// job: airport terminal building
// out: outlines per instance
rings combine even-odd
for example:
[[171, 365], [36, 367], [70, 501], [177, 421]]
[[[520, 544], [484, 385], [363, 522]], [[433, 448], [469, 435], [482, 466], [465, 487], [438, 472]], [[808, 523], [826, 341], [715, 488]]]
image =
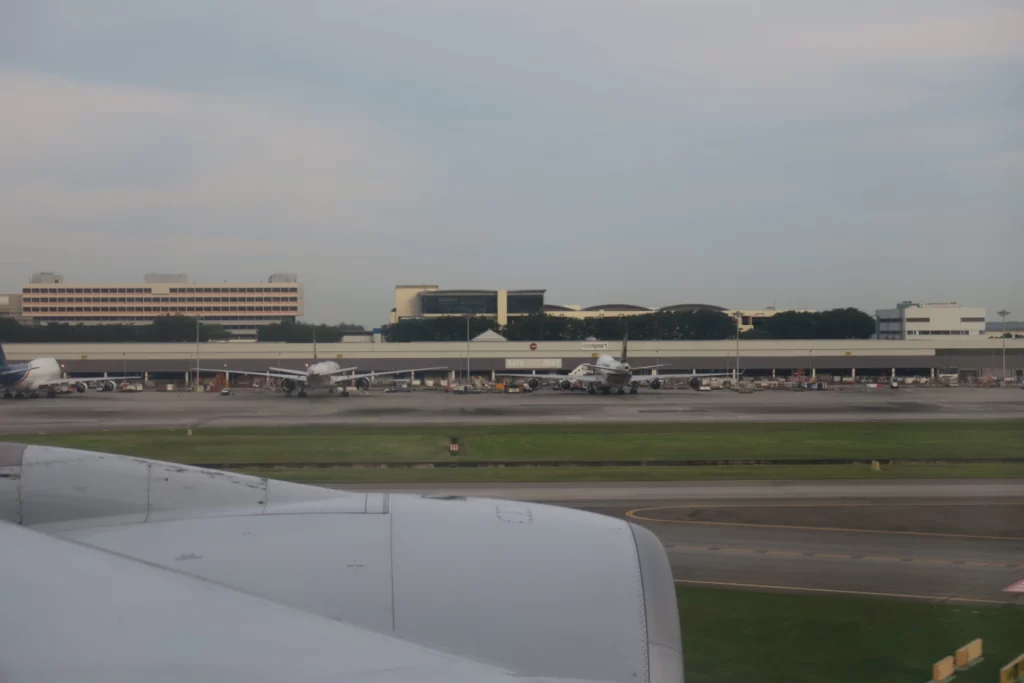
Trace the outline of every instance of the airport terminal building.
[[69, 283], [58, 273], [36, 273], [21, 291], [22, 320], [35, 323], [112, 324], [150, 324], [157, 316], [184, 315], [222, 326], [240, 339], [255, 339], [260, 326], [285, 321], [293, 321], [303, 314], [303, 288], [294, 274], [273, 274], [264, 282], [237, 282], [203, 283], [191, 282], [186, 274], [147, 274], [141, 284], [107, 283], [91, 284]]
[[[738, 319], [740, 331], [747, 331], [759, 325], [763, 320], [784, 311], [772, 307], [761, 309], [730, 309], [708, 304], [686, 303], [654, 308], [635, 304], [613, 303], [588, 306], [553, 304], [545, 302], [546, 289], [501, 290], [455, 289], [442, 291], [435, 283], [412, 285], [396, 285], [395, 290], [395, 305], [391, 312], [390, 322], [395, 323], [403, 319], [454, 316], [475, 316], [495, 319], [499, 325], [507, 325], [510, 318], [536, 314], [579, 319], [633, 316], [662, 312], [690, 311], [700, 309], [718, 311]], [[814, 312], [807, 309], [800, 309], [796, 312]]]

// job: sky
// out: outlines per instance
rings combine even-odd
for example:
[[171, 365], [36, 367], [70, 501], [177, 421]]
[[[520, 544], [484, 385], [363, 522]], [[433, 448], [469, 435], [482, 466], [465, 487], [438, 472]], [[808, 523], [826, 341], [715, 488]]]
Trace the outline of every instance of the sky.
[[274, 272], [296, 272], [306, 288], [306, 320], [377, 325], [387, 321], [396, 284], [433, 283], [445, 288], [546, 288], [548, 303], [666, 305], [697, 302], [733, 307], [882, 308], [902, 300], [959, 302], [1024, 315], [1024, 5], [1009, 1], [626, 0], [236, 0], [116, 1], [0, 0], [0, 291], [17, 291], [32, 271], [58, 271], [70, 282], [139, 281], [145, 272], [186, 272], [196, 281], [262, 280]]

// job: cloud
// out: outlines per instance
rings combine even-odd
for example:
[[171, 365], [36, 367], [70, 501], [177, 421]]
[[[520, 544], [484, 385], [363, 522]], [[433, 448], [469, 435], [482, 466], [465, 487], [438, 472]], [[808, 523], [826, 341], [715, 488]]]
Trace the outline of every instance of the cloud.
[[38, 230], [66, 228], [101, 233], [126, 230], [146, 236], [165, 223], [176, 222], [176, 232], [203, 235], [236, 231], [243, 225], [248, 238], [273, 232], [327, 229], [340, 235], [387, 228], [367, 222], [368, 207], [399, 204], [418, 195], [421, 180], [413, 152], [387, 131], [358, 115], [332, 111], [310, 112], [275, 101], [202, 95], [120, 85], [76, 82], [28, 71], [0, 70], [0, 91], [5, 92], [5, 106], [0, 111], [0, 211], [11, 243], [36, 236]]

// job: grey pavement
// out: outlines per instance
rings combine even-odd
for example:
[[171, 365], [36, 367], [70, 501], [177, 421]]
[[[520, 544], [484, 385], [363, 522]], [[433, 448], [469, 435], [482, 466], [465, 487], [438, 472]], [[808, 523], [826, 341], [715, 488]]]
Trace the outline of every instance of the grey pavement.
[[[1024, 577], [1024, 480], [1001, 480], [846, 482], [841, 481], [661, 483], [366, 485], [351, 488], [498, 497], [571, 506], [617, 516], [633, 512], [632, 520], [654, 531], [665, 544], [676, 579], [686, 585], [884, 597], [954, 604], [1024, 605], [1024, 594], [1005, 593], [1001, 589]], [[714, 521], [717, 515], [743, 520], [739, 523]], [[790, 518], [777, 519], [780, 511]]]
[[458, 395], [435, 391], [387, 394], [377, 390], [348, 398], [331, 397], [287, 398], [280, 394], [241, 390], [230, 396], [149, 391], [137, 394], [86, 393], [61, 395], [54, 399], [0, 400], [0, 434], [71, 432], [138, 428], [237, 427], [241, 426], [459, 424], [625, 422], [862, 421], [904, 420], [1024, 419], [1024, 392], [1018, 389], [904, 388], [897, 391], [856, 389], [824, 392], [767, 391], [746, 395], [728, 391], [696, 392], [691, 390], [645, 391], [636, 396], [600, 396], [543, 390], [530, 394], [482, 394]]

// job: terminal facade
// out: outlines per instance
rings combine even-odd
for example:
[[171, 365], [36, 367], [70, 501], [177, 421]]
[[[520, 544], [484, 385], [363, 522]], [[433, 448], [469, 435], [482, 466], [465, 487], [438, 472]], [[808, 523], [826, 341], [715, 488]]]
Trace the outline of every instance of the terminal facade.
[[[740, 331], [747, 331], [759, 325], [763, 320], [784, 311], [773, 307], [761, 309], [729, 309], [709, 304], [687, 303], [655, 308], [632, 304], [612, 303], [589, 306], [549, 304], [545, 302], [546, 289], [506, 290], [490, 290], [462, 289], [442, 290], [435, 284], [397, 285], [395, 289], [395, 307], [391, 310], [390, 322], [394, 323], [407, 318], [423, 318], [468, 315], [495, 319], [499, 325], [507, 325], [510, 318], [534, 314], [581, 319], [632, 316], [663, 312], [691, 311], [696, 309], [715, 310], [738, 319]], [[815, 312], [808, 309], [800, 309], [795, 312]]]
[[147, 274], [141, 283], [103, 283], [93, 284], [69, 283], [58, 273], [36, 273], [21, 291], [21, 318], [28, 322], [42, 323], [103, 324], [150, 324], [157, 316], [182, 315], [222, 326], [239, 339], [256, 339], [258, 327], [273, 323], [295, 320], [303, 314], [304, 301], [303, 288], [294, 274], [273, 274], [264, 282], [237, 282], [203, 283], [191, 282], [186, 274]]
[[984, 336], [986, 332], [986, 308], [963, 307], [957, 303], [931, 303], [921, 304], [908, 301], [900, 302], [895, 309], [876, 310], [877, 339], [911, 339], [930, 336]]

